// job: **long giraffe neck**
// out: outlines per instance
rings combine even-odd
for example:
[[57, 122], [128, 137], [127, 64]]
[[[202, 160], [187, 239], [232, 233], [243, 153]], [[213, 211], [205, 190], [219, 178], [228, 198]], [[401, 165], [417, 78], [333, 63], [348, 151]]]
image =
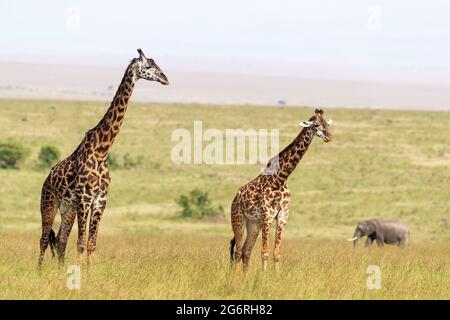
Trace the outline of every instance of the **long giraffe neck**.
[[134, 89], [136, 81], [136, 77], [131, 63], [127, 68], [113, 100], [109, 108], [97, 126], [91, 130], [97, 135], [96, 143], [94, 146], [95, 157], [104, 159], [108, 154], [110, 149], [113, 144], [115, 139], [118, 134], [126, 112], [127, 111], [128, 103]]
[[[278, 161], [278, 168], [274, 173], [276, 176], [276, 181], [282, 184], [285, 183], [290, 175], [295, 169], [298, 164], [301, 160], [308, 148], [311, 143], [314, 136], [312, 132], [309, 128], [303, 128], [297, 137], [284, 149], [274, 158], [270, 161]], [[277, 164], [271, 163], [272, 166], [277, 166]]]

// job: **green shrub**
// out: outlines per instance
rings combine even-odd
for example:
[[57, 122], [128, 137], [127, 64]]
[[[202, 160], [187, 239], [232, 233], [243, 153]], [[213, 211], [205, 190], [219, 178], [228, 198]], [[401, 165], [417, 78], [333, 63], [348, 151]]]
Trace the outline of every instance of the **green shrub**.
[[221, 206], [216, 207], [212, 205], [207, 192], [204, 192], [198, 189], [193, 189], [188, 196], [182, 195], [176, 199], [176, 202], [182, 209], [180, 213], [182, 217], [187, 218], [200, 218], [213, 217], [223, 215], [223, 207]]
[[113, 170], [118, 168], [119, 166], [119, 164], [115, 156], [111, 153], [109, 153], [107, 157], [108, 168]]
[[129, 153], [125, 153], [122, 158], [118, 157], [111, 153], [109, 153], [107, 158], [108, 166], [111, 169], [120, 169], [118, 168], [126, 169], [130, 169], [134, 168], [139, 167], [142, 165], [144, 157], [141, 155], [134, 157]]
[[8, 142], [6, 143], [0, 143], [0, 168], [17, 168], [20, 162], [24, 160], [28, 155], [29, 151], [26, 147], [19, 143], [15, 142]]
[[125, 153], [123, 157], [123, 164], [124, 168], [128, 169], [137, 167], [141, 165], [143, 161], [143, 157], [142, 156], [132, 157], [129, 153]]
[[51, 167], [60, 161], [60, 152], [55, 146], [47, 145], [46, 146], [42, 146], [39, 153], [38, 158], [41, 166], [47, 168]]

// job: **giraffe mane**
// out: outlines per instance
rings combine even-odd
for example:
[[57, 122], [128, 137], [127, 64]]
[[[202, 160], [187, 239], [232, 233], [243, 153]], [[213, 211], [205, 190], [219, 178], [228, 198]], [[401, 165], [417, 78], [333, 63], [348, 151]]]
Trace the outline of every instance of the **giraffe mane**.
[[[273, 159], [278, 156], [279, 160], [287, 151], [288, 150], [295, 145], [298, 139], [305, 134], [308, 129], [309, 128], [303, 128], [294, 140], [277, 154], [277, 156], [273, 157], [268, 161], [267, 166], [268, 167], [270, 167]], [[308, 121], [314, 121], [317, 119], [315, 115], [311, 116]]]

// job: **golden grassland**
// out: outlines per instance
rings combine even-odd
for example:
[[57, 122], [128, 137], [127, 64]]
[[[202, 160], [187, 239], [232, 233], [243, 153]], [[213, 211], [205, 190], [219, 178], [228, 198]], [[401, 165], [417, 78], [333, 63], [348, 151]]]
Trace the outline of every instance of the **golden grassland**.
[[[403, 249], [397, 247], [373, 248], [366, 250], [361, 246], [355, 249], [344, 241], [296, 239], [285, 240], [284, 246], [283, 264], [277, 273], [271, 267], [265, 274], [261, 270], [259, 243], [255, 248], [249, 273], [245, 276], [239, 267], [234, 274], [229, 270], [228, 244], [229, 238], [221, 237], [186, 235], [125, 235], [117, 236], [105, 235], [100, 238], [100, 245], [93, 270], [88, 276], [85, 265], [82, 269], [80, 290], [68, 290], [66, 286], [67, 276], [65, 267], [59, 269], [55, 259], [48, 258], [40, 274], [36, 269], [36, 259], [38, 252], [36, 237], [30, 234], [19, 234], [15, 236], [1, 236], [0, 281], [1, 291], [0, 298], [13, 299], [217, 299], [450, 299], [450, 270], [449, 261], [450, 249], [448, 245], [419, 244]], [[381, 271], [381, 289], [367, 289], [367, 280], [370, 276], [367, 269], [369, 265], [378, 265]], [[68, 252], [68, 264], [76, 262], [76, 248], [73, 240]]]
[[[40, 228], [39, 200], [41, 187], [48, 171], [35, 168], [39, 148], [46, 143], [57, 146], [65, 157], [72, 152], [88, 129], [96, 125], [108, 104], [96, 102], [0, 100], [0, 142], [14, 140], [22, 142], [32, 151], [20, 169], [0, 171], [0, 298], [17, 299], [106, 298], [119, 299], [132, 298], [241, 299], [309, 299], [313, 298], [336, 299], [449, 299], [450, 215], [450, 197], [448, 191], [450, 183], [450, 113], [374, 110], [324, 109], [334, 121], [334, 142], [326, 144], [316, 139], [289, 181], [293, 200], [283, 248], [281, 272], [261, 273], [259, 241], [254, 251], [249, 273], [245, 277], [241, 271], [230, 275], [228, 267], [228, 245], [231, 235], [228, 209], [237, 188], [258, 174], [261, 165], [178, 165], [171, 162], [171, 132], [179, 127], [192, 131], [194, 120], [203, 120], [203, 128], [280, 129], [280, 148], [289, 143], [299, 131], [297, 123], [310, 117], [314, 108], [291, 108], [131, 103], [120, 133], [111, 152], [120, 160], [126, 152], [144, 160], [137, 168], [113, 170], [108, 206], [101, 224], [95, 268], [89, 278], [83, 268], [81, 290], [67, 290], [66, 271], [47, 255], [41, 274], [36, 269]], [[358, 220], [375, 217], [399, 218], [410, 224], [412, 245], [404, 249], [394, 247], [355, 249], [344, 239], [350, 237]], [[214, 203], [225, 208], [225, 222], [183, 220], [173, 199], [197, 187], [208, 192]], [[382, 273], [382, 289], [369, 291], [366, 287], [368, 265], [379, 265]], [[76, 262], [76, 225], [69, 241], [67, 265]]]

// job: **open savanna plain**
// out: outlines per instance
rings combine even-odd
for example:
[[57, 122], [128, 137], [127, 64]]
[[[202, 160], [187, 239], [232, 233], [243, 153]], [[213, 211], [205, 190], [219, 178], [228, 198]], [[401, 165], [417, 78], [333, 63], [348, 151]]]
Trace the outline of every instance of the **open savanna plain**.
[[[59, 267], [48, 251], [41, 272], [37, 270], [40, 230], [40, 189], [48, 172], [37, 165], [38, 152], [42, 145], [56, 145], [64, 158], [76, 148], [87, 130], [96, 125], [107, 109], [107, 103], [95, 102], [0, 100], [0, 142], [14, 141], [24, 144], [31, 152], [18, 169], [0, 169], [0, 299], [318, 299], [450, 299], [450, 118], [450, 112], [423, 112], [324, 108], [328, 117], [334, 119], [334, 141], [327, 144], [316, 138], [289, 181], [292, 198], [289, 221], [282, 246], [282, 264], [278, 272], [270, 268], [265, 274], [261, 270], [259, 239], [254, 250], [248, 274], [244, 275], [240, 269], [230, 274], [228, 245], [232, 235], [229, 219], [229, 207], [237, 189], [260, 173], [261, 165], [185, 165], [172, 163], [171, 152], [176, 143], [170, 139], [174, 130], [184, 128], [193, 133], [194, 120], [203, 121], [203, 129], [279, 129], [281, 149], [299, 133], [298, 123], [309, 118], [315, 109], [311, 107], [272, 107], [131, 103], [119, 135], [112, 149], [112, 155], [119, 161], [119, 167], [111, 170], [112, 179], [107, 209], [101, 222], [93, 271], [88, 275], [83, 265], [79, 291], [66, 288], [67, 266], [76, 263], [76, 224], [69, 240], [65, 267]], [[362, 242], [356, 250], [345, 239], [351, 237], [358, 220], [374, 217], [403, 219], [411, 228], [411, 244], [406, 248], [391, 247], [363, 249]], [[213, 203], [225, 207], [225, 219], [193, 220], [181, 218], [175, 199], [195, 188], [207, 191]], [[369, 265], [379, 265], [381, 273], [381, 289], [367, 289]], [[120, 163], [126, 154], [140, 161], [128, 169]], [[58, 214], [54, 230], [59, 222]]]

